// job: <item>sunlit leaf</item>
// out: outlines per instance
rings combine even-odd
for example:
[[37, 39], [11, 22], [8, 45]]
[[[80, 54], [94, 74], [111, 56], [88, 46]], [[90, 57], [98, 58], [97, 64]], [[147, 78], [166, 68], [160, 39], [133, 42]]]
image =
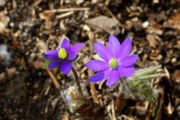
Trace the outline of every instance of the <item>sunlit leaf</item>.
[[92, 59], [99, 60], [104, 60], [97, 54], [96, 54], [92, 56], [94, 58]]
[[48, 69], [48, 66], [50, 62], [51, 61], [47, 60], [43, 63], [42, 68], [43, 69]]

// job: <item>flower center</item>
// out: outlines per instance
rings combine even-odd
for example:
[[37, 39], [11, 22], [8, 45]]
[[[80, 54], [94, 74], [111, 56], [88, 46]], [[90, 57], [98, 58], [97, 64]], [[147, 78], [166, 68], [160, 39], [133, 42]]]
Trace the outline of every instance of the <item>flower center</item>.
[[110, 68], [114, 69], [118, 67], [118, 62], [115, 58], [111, 58], [113, 59], [109, 60], [108, 65], [109, 63]]
[[67, 56], [67, 52], [64, 48], [60, 48], [60, 50], [58, 52], [58, 57], [62, 59], [65, 59]]

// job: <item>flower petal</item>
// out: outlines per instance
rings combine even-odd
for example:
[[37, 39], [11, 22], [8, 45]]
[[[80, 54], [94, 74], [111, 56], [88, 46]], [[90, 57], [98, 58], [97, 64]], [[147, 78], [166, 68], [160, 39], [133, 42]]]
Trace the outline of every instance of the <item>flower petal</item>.
[[121, 45], [117, 37], [113, 36], [115, 35], [110, 35], [109, 38], [108, 44], [108, 48], [113, 52], [111, 53], [115, 56], [113, 57], [118, 57], [119, 52]]
[[75, 59], [77, 55], [73, 50], [69, 50], [68, 53], [68, 60], [74, 60]]
[[56, 50], [50, 50], [45, 53], [44, 54], [46, 59], [50, 59], [50, 60], [54, 59], [58, 59], [58, 51]]
[[69, 74], [70, 70], [71, 70], [72, 66], [70, 61], [63, 61], [60, 65], [60, 70], [65, 74]]
[[121, 55], [120, 53], [118, 58], [122, 60], [124, 58], [128, 56], [132, 48], [132, 44], [131, 39], [130, 37], [127, 37], [124, 42], [123, 42], [121, 46], [120, 51]]
[[101, 43], [97, 42], [94, 44], [94, 48], [97, 53], [101, 58], [105, 60], [109, 60], [111, 58], [111, 54], [106, 46], [105, 46]]
[[76, 58], [77, 54], [77, 52], [83, 48], [83, 44], [82, 43], [79, 43], [75, 44], [73, 47], [72, 45], [68, 51], [68, 59], [70, 60], [74, 60]]
[[132, 76], [135, 72], [135, 68], [133, 67], [130, 67], [126, 68], [119, 68], [119, 71], [118, 69], [120, 76], [124, 77], [128, 77]]
[[87, 64], [86, 62], [86, 66], [90, 69], [98, 71], [105, 70], [109, 68], [108, 64], [106, 62], [98, 60], [90, 60]]
[[88, 80], [90, 82], [97, 82], [103, 80], [105, 76], [104, 72], [99, 72], [91, 76]]
[[61, 44], [61, 48], [63, 48], [67, 50], [70, 48], [70, 44], [69, 40], [65, 39], [64, 38]]
[[75, 52], [77, 52], [83, 48], [84, 44], [82, 43], [76, 43], [75, 45], [70, 48]]
[[136, 54], [129, 56], [122, 60], [121, 62], [121, 66], [126, 67], [128, 67], [134, 64], [138, 58], [138, 55], [134, 55]]
[[51, 62], [50, 63], [48, 66], [49, 69], [52, 69], [56, 67], [60, 64], [60, 60], [56, 60]]
[[118, 81], [120, 76], [119, 75], [118, 71], [115, 71], [113, 70], [109, 72], [109, 78], [106, 83], [106, 86], [111, 86], [115, 84], [116, 82], [117, 84], [117, 80]]

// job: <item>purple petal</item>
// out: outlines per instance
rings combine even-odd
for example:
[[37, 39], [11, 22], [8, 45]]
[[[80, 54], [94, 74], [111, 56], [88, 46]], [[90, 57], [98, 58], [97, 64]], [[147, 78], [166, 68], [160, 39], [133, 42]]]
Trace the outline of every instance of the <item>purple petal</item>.
[[135, 72], [135, 68], [133, 67], [130, 67], [126, 68], [119, 68], [119, 71], [118, 69], [120, 76], [124, 77], [128, 77], [132, 76]]
[[52, 69], [56, 67], [60, 64], [60, 61], [58, 60], [54, 60], [56, 61], [52, 61], [48, 66], [49, 69]]
[[94, 48], [97, 53], [101, 58], [105, 60], [109, 60], [111, 57], [111, 53], [110, 53], [108, 48], [101, 43], [97, 42], [94, 44]]
[[108, 43], [108, 48], [113, 52], [111, 53], [115, 56], [113, 57], [118, 57], [119, 53], [119, 52], [121, 45], [117, 37], [113, 36], [115, 35], [110, 35]]
[[77, 52], [83, 48], [84, 44], [82, 43], [77, 43], [73, 46], [72, 47], [71, 49], [75, 52]]
[[95, 74], [88, 79], [89, 82], [97, 82], [103, 80], [105, 76], [104, 72], [99, 72]]
[[99, 71], [108, 69], [109, 67], [107, 63], [99, 60], [90, 60], [86, 65], [88, 68], [94, 70]]
[[68, 59], [70, 60], [74, 60], [76, 58], [77, 54], [77, 52], [83, 48], [83, 44], [82, 43], [79, 43], [75, 44], [73, 47], [72, 45], [68, 51]]
[[118, 58], [122, 60], [124, 58], [128, 56], [132, 48], [132, 44], [131, 39], [130, 37], [127, 37], [124, 42], [123, 42], [121, 46], [120, 51], [121, 55], [120, 53]]
[[63, 48], [67, 50], [70, 48], [70, 44], [69, 40], [65, 39], [64, 38], [61, 44], [61, 48]]
[[77, 55], [74, 51], [70, 50], [68, 52], [68, 60], [74, 60], [75, 59]]
[[69, 74], [70, 70], [71, 70], [72, 66], [70, 61], [63, 61], [60, 65], [60, 70], [65, 74]]
[[113, 71], [113, 70], [109, 72], [109, 78], [106, 83], [106, 86], [111, 86], [115, 84], [119, 79], [119, 75], [118, 71]]
[[56, 50], [50, 50], [45, 53], [44, 54], [46, 59], [51, 59], [49, 60], [54, 59], [58, 59], [58, 51]]
[[128, 67], [134, 64], [138, 58], [138, 55], [132, 55], [127, 57], [121, 61], [121, 66], [126, 67]]

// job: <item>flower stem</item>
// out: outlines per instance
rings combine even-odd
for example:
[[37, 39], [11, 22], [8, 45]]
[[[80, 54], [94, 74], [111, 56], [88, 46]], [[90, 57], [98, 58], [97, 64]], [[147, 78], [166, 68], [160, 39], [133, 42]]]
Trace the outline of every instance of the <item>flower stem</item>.
[[78, 75], [74, 67], [72, 67], [72, 71], [75, 79], [76, 86], [80, 96], [83, 98], [85, 98], [84, 94], [83, 94], [82, 90], [79, 79]]

